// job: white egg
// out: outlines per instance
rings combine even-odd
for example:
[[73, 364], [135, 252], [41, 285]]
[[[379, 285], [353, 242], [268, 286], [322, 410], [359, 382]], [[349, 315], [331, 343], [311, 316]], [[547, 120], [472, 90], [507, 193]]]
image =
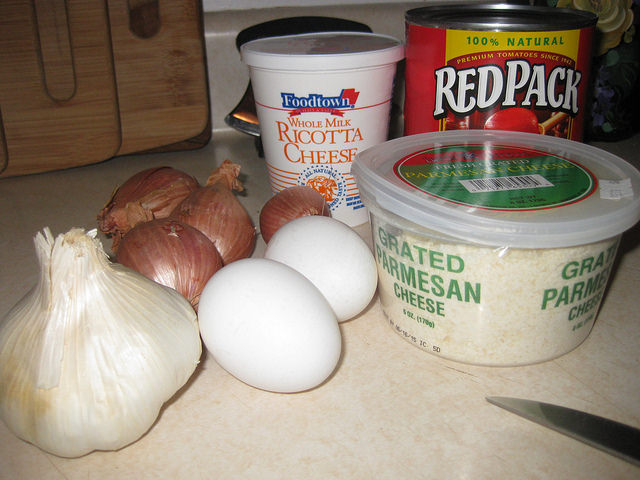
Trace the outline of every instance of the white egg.
[[324, 382], [334, 371], [340, 358], [342, 343], [340, 328], [333, 310], [319, 290], [300, 273], [283, 264], [269, 259], [249, 258], [230, 263], [214, 274], [203, 289], [199, 305], [198, 316], [203, 342], [218, 364], [241, 381], [264, 390], [285, 393], [299, 392], [313, 388]]
[[353, 318], [365, 309], [375, 294], [378, 279], [375, 260], [371, 251], [365, 241], [349, 226], [331, 217], [317, 216], [306, 216], [290, 221], [279, 229], [270, 240], [265, 251], [264, 257], [286, 264], [300, 272], [315, 284], [328, 300], [340, 322]]

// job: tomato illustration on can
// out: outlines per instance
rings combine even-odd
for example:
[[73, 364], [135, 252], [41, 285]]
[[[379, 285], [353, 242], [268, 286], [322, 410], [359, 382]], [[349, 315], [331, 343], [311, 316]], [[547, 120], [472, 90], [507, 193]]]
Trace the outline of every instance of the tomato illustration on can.
[[405, 16], [407, 32], [405, 82], [404, 135], [435, 131], [473, 129], [508, 130], [542, 134], [582, 141], [593, 35], [598, 16], [588, 12], [555, 8], [497, 4], [443, 5], [409, 10]]

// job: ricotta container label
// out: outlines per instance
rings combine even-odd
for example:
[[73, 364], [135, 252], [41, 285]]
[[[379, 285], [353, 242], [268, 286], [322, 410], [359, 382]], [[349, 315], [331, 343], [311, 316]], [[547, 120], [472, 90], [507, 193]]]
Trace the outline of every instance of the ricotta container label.
[[310, 34], [258, 40], [243, 45], [243, 55], [249, 66], [265, 157], [273, 194], [295, 185], [310, 186], [323, 195], [331, 210], [331, 216], [353, 227], [368, 221], [368, 214], [351, 173], [351, 165], [358, 152], [387, 140], [390, 116], [392, 93], [397, 61], [402, 58], [403, 49], [397, 40], [377, 35], [343, 33]]
[[388, 124], [391, 97], [371, 99], [349, 84], [334, 87], [333, 92], [329, 87], [321, 88], [316, 84], [309, 86], [303, 83], [295, 88], [280, 92], [276, 102], [258, 101], [257, 105], [261, 126], [261, 134], [273, 192], [295, 185], [308, 185], [324, 196], [334, 217], [351, 219], [363, 216], [360, 220], [353, 220], [354, 224], [365, 223], [367, 215], [350, 171], [351, 163], [359, 150], [383, 141], [387, 138], [386, 130], [375, 124], [378, 120], [385, 129]]

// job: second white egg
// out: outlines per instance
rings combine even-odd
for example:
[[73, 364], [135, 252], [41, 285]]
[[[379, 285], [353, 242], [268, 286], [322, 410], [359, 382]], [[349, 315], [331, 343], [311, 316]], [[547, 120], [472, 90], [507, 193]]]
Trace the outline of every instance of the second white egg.
[[374, 296], [377, 286], [377, 273], [375, 260], [371, 251], [366, 243], [357, 232], [345, 224], [333, 218], [321, 216], [306, 216], [291, 221], [280, 228], [268, 242], [264, 257], [281, 262], [297, 270], [314, 283], [328, 300], [340, 322], [353, 318], [366, 308]]

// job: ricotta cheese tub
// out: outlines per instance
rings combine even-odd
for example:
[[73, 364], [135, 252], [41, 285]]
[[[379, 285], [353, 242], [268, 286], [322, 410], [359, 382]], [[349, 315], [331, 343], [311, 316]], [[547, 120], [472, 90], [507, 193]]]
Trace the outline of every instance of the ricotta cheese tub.
[[322, 32], [265, 38], [246, 43], [241, 48], [243, 60], [249, 68], [269, 176], [273, 194], [293, 185], [308, 185], [324, 195], [333, 217], [351, 226], [367, 223], [368, 216], [350, 171], [353, 160], [358, 152], [387, 140], [396, 63], [404, 57], [404, 48], [400, 41], [392, 37], [372, 33], [350, 32]]
[[587, 338], [593, 325], [613, 266], [621, 234], [640, 220], [640, 174], [634, 167], [611, 153], [574, 141], [521, 132], [468, 130], [417, 134], [383, 143], [357, 154], [352, 170], [364, 202], [369, 211], [379, 278], [379, 294], [382, 307], [393, 330], [408, 342], [431, 353], [465, 363], [498, 366], [525, 365], [549, 360], [571, 351]]

